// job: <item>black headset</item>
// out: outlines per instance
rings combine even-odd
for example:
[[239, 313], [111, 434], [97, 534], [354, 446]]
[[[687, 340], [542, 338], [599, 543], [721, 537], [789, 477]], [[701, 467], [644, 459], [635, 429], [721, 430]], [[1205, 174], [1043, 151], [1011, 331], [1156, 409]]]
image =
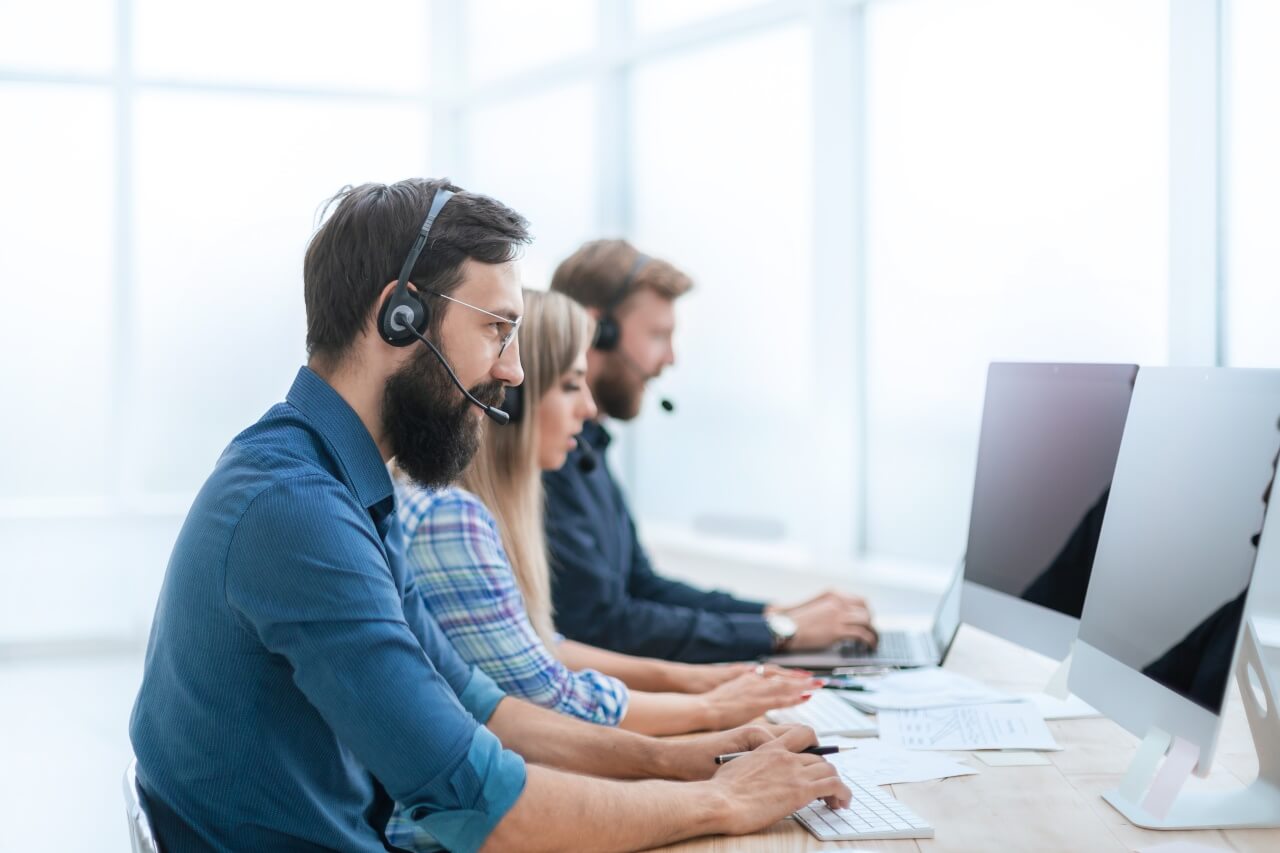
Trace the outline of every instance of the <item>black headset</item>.
[[426, 245], [431, 228], [441, 211], [454, 193], [442, 187], [435, 192], [425, 219], [400, 271], [395, 288], [379, 310], [378, 327], [382, 339], [391, 346], [404, 347], [419, 341], [428, 347], [443, 367], [454, 384], [465, 397], [498, 424], [506, 424], [510, 418], [509, 414], [499, 407], [490, 406], [477, 399], [461, 382], [437, 346], [424, 336], [430, 323], [430, 311], [425, 301], [407, 288], [414, 266]]
[[621, 328], [613, 313], [630, 294], [635, 278], [642, 268], [652, 259], [643, 253], [637, 253], [637, 257], [617, 292], [605, 307], [597, 324], [592, 346], [599, 351], [611, 351], [617, 348], [621, 339]]
[[434, 194], [430, 208], [415, 240], [400, 270], [396, 287], [383, 304], [379, 313], [378, 326], [381, 337], [391, 346], [402, 347], [411, 345], [427, 332], [430, 322], [430, 312], [426, 302], [407, 288], [413, 268], [426, 245], [431, 228], [445, 205], [455, 193], [441, 187]]

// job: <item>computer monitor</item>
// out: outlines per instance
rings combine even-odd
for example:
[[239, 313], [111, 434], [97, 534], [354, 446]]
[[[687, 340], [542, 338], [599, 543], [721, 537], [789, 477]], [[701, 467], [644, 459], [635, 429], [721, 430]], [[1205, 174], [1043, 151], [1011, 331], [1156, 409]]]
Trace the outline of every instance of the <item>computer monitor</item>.
[[989, 366], [965, 559], [962, 604], [962, 621], [1052, 658], [1065, 659], [1075, 639], [1137, 371], [1137, 365], [1107, 364], [994, 363]]
[[1195, 744], [1200, 749], [1195, 773], [1206, 776], [1212, 763], [1226, 690], [1232, 676], [1242, 621], [1280, 448], [1280, 371], [1183, 368], [1144, 368], [1137, 380], [1068, 680], [1073, 692], [1131, 732], [1143, 738], [1154, 728]]

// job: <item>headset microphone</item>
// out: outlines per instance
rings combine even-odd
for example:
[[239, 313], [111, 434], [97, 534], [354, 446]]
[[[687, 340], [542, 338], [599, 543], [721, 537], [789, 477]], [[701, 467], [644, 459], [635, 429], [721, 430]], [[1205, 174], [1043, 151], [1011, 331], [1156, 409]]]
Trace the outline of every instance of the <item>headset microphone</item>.
[[578, 470], [584, 473], [589, 474], [597, 468], [598, 462], [597, 456], [589, 443], [579, 436], [576, 441], [579, 452], [579, 457], [577, 461]]
[[[469, 402], [479, 408], [498, 425], [506, 425], [510, 419], [510, 415], [503, 409], [483, 403], [467, 390], [434, 343], [422, 335], [410, 325], [406, 327], [416, 338], [427, 346], [435, 356], [454, 384]], [[399, 310], [395, 310], [392, 315], [390, 321], [392, 327], [398, 331], [405, 325]]]

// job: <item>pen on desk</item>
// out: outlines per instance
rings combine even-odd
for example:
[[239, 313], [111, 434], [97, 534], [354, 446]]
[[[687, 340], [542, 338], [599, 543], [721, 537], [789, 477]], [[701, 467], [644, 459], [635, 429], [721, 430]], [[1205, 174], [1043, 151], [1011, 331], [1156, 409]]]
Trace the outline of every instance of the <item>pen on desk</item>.
[[[837, 753], [850, 747], [830, 746], [813, 746], [799, 752], [816, 755], [827, 755]], [[738, 752], [716, 756], [715, 761], [716, 765], [722, 765], [731, 760], [750, 754], [749, 752]]]

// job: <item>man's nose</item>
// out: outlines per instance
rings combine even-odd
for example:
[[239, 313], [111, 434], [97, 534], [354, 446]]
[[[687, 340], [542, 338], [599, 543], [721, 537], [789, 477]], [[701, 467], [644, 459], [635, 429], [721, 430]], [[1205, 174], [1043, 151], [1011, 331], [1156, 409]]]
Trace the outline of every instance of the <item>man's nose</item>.
[[509, 386], [517, 386], [523, 382], [524, 374], [519, 355], [519, 341], [514, 339], [497, 361], [491, 371], [491, 375], [493, 379]]

